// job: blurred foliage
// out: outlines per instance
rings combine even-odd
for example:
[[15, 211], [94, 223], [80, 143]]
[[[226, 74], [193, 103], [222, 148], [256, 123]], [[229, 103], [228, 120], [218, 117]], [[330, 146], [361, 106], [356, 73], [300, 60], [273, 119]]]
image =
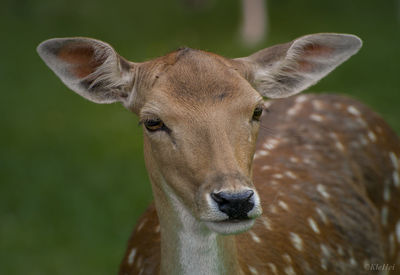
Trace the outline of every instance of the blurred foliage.
[[116, 274], [127, 240], [136, 220], [151, 200], [151, 190], [143, 163], [141, 131], [134, 116], [117, 104], [107, 106], [92, 104], [69, 91], [44, 64], [36, 54], [35, 48], [41, 41], [53, 37], [76, 36], [90, 36], [109, 42], [126, 58], [139, 62], [161, 55], [183, 45], [207, 50], [231, 57], [243, 56], [268, 45], [285, 42], [305, 34], [319, 32], [341, 32], [358, 34], [365, 41], [362, 51], [310, 90], [317, 91], [340, 92], [358, 98], [378, 111], [400, 133], [399, 83], [400, 5], [398, 0], [377, 1], [373, 0], [336, 1], [304, 0], [268, 0], [270, 30], [268, 40], [254, 49], [245, 49], [237, 37], [241, 17], [240, 2], [229, 0], [214, 0], [200, 9], [191, 9], [178, 0], [129, 1], [79, 0], [4, 0], [0, 12], [1, 49], [0, 76], [1, 85], [0, 118], [1, 131], [0, 143], [0, 274]]

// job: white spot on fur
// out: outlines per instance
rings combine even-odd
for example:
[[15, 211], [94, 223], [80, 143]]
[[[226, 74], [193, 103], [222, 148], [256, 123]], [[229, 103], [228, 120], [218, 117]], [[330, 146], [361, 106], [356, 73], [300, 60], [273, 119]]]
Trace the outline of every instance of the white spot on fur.
[[130, 252], [128, 258], [128, 264], [131, 265], [135, 262], [134, 261], [136, 253], [136, 248], [133, 248]]
[[273, 274], [277, 275], [278, 273], [277, 269], [275, 264], [271, 263], [267, 263], [268, 266]]
[[261, 218], [261, 219], [266, 229], [271, 231], [272, 229], [271, 223], [269, 219], [266, 217], [265, 217]]
[[357, 117], [356, 120], [362, 127], [367, 128], [368, 128], [368, 125], [366, 121], [361, 117]]
[[360, 116], [360, 111], [356, 108], [353, 106], [351, 105], [347, 107], [347, 111], [351, 114], [355, 115], [356, 116]]
[[336, 141], [335, 143], [335, 147], [339, 150], [343, 152], [345, 148], [344, 149], [344, 145], [339, 141]]
[[328, 223], [328, 220], [325, 214], [320, 208], [316, 207], [316, 211], [325, 225], [326, 224]]
[[279, 200], [278, 203], [279, 206], [283, 209], [287, 211], [289, 210], [289, 208], [287, 204], [283, 201], [281, 200]]
[[136, 262], [136, 268], [139, 269], [141, 268], [142, 264], [143, 258], [139, 256]]
[[296, 273], [293, 268], [292, 266], [289, 266], [285, 268], [284, 271], [287, 275], [296, 275]]
[[300, 190], [300, 185], [296, 184], [294, 184], [293, 183], [292, 188], [296, 190]]
[[393, 180], [394, 184], [396, 187], [400, 187], [400, 184], [399, 175], [397, 171], [394, 171], [393, 174]]
[[282, 179], [283, 177], [283, 175], [281, 174], [275, 174], [272, 176], [276, 179]]
[[295, 100], [296, 103], [302, 103], [308, 100], [307, 96], [305, 95], [302, 95], [298, 96]]
[[280, 142], [276, 139], [270, 139], [266, 141], [263, 145], [264, 148], [268, 150], [271, 150], [275, 148], [279, 143]]
[[272, 105], [273, 101], [264, 101], [264, 104], [263, 104], [266, 109], [267, 107], [267, 109]]
[[315, 164], [315, 161], [307, 157], [306, 156], [303, 160], [304, 163], [307, 164], [311, 166], [315, 166], [316, 162]]
[[310, 150], [314, 150], [314, 146], [310, 144], [306, 144], [308, 145], [305, 145], [306, 149]]
[[274, 180], [272, 180], [268, 183], [270, 183], [270, 185], [274, 186], [278, 185], [278, 182]]
[[294, 163], [298, 163], [299, 159], [298, 161], [298, 158], [292, 156], [292, 157], [289, 158], [290, 162]]
[[302, 259], [302, 264], [301, 262], [302, 268], [305, 274], [310, 274], [311, 270], [310, 264], [304, 259]]
[[381, 222], [383, 226], [386, 226], [388, 221], [388, 213], [389, 211], [387, 206], [385, 205], [386, 206], [382, 207], [381, 212]]
[[334, 103], [334, 107], [337, 109], [341, 109], [343, 105], [340, 103]]
[[290, 238], [293, 245], [298, 251], [302, 251], [303, 247], [303, 242], [301, 238], [298, 234], [291, 232], [290, 233]]
[[355, 266], [357, 265], [357, 261], [355, 260], [353, 256], [352, 256], [349, 261], [350, 265]]
[[143, 227], [147, 221], [146, 217], [144, 220], [143, 218], [143, 220], [139, 225], [137, 229], [137, 231], [140, 231]]
[[309, 225], [314, 232], [318, 234], [320, 233], [320, 231], [315, 221], [310, 217], [309, 219], [308, 217], [308, 221]]
[[319, 111], [323, 109], [324, 105], [322, 102], [323, 101], [318, 100], [314, 100], [313, 99], [312, 104], [315, 110]]
[[333, 132], [330, 132], [329, 135], [332, 139], [337, 140], [338, 140], [337, 134]]
[[263, 150], [259, 150], [258, 153], [260, 156], [264, 156], [268, 155], [268, 152]]
[[300, 105], [295, 105], [295, 106], [291, 108], [287, 111], [287, 115], [289, 116], [293, 116], [297, 114], [300, 110], [301, 109]]
[[389, 202], [391, 197], [390, 189], [390, 185], [386, 183], [385, 184], [384, 188], [383, 197], [385, 202]]
[[368, 133], [367, 134], [369, 139], [373, 142], [377, 141], [376, 140], [376, 137], [374, 133], [372, 131], [368, 131]]
[[282, 257], [286, 262], [290, 264], [291, 262], [292, 264], [292, 260], [290, 256], [291, 255], [289, 255], [286, 253], [282, 255]]
[[262, 172], [263, 171], [272, 169], [271, 168], [271, 166], [267, 165], [265, 165], [261, 167]]
[[321, 268], [326, 271], [327, 269], [327, 260], [325, 258], [321, 258], [320, 260], [321, 264]]
[[269, 206], [269, 211], [272, 213], [276, 214], [277, 212], [276, 206], [272, 205]]
[[337, 250], [338, 254], [342, 256], [344, 256], [344, 251], [342, 247], [343, 246], [338, 245]]
[[295, 99], [295, 103], [293, 107], [292, 107], [287, 111], [287, 115], [292, 116], [297, 115], [299, 113], [303, 106], [303, 102], [304, 102], [308, 99], [305, 96], [301, 95]]
[[258, 270], [257, 272], [256, 268], [253, 267], [248, 265], [248, 268], [251, 274], [256, 275], [258, 274]]
[[394, 168], [395, 169], [397, 170], [398, 168], [398, 160], [396, 154], [392, 152], [390, 152], [389, 155]]
[[400, 220], [399, 220], [396, 225], [396, 233], [397, 241], [400, 245]]
[[324, 120], [324, 117], [320, 116], [322, 115], [315, 114], [311, 114], [310, 117], [310, 119], [314, 121], [321, 122]]
[[293, 179], [297, 179], [297, 177], [293, 172], [289, 171], [285, 171], [285, 175], [290, 178]]
[[261, 242], [260, 238], [252, 231], [249, 231], [249, 235], [250, 234], [252, 239], [253, 239], [254, 242], [259, 243]]
[[265, 156], [269, 154], [267, 151], [263, 150], [257, 150], [259, 151], [255, 151], [257, 152], [255, 153], [253, 158], [256, 159], [260, 157]]
[[322, 244], [320, 246], [322, 253], [325, 257], [330, 257], [331, 254], [329, 249], [326, 245]]
[[330, 197], [330, 195], [326, 190], [325, 186], [321, 184], [318, 184], [317, 186], [317, 190], [324, 198], [329, 199]]

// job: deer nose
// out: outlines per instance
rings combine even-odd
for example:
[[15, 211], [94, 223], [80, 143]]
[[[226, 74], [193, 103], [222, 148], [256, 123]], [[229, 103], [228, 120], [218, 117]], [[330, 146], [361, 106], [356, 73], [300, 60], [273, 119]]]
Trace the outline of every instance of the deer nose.
[[247, 190], [237, 193], [231, 193], [225, 192], [211, 193], [211, 197], [217, 204], [220, 211], [228, 215], [229, 219], [248, 219], [248, 212], [253, 209], [254, 205], [254, 200], [253, 196], [254, 192], [251, 190]]

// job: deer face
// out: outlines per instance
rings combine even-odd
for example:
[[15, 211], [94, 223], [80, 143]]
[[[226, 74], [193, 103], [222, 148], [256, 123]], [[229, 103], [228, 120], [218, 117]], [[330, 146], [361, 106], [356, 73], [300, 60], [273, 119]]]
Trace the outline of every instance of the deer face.
[[39, 53], [46, 63], [61, 79], [70, 88], [89, 100], [99, 103], [121, 102], [124, 106], [138, 115], [144, 130], [145, 159], [159, 211], [163, 211], [163, 207], [172, 199], [176, 201], [197, 220], [213, 231], [224, 234], [233, 234], [249, 229], [262, 211], [259, 198], [251, 180], [251, 167], [262, 108], [262, 96], [273, 98], [285, 97], [298, 93], [316, 82], [356, 52], [361, 47], [361, 41], [356, 36], [333, 34], [317, 34], [302, 37], [291, 42], [265, 49], [245, 58], [230, 60], [214, 54], [190, 49], [182, 49], [157, 59], [143, 63], [134, 63], [124, 60], [107, 43], [87, 38], [73, 38], [53, 39], [43, 42], [38, 48]]
[[[259, 199], [251, 180], [251, 165], [262, 108], [262, 98], [228, 61], [218, 56], [195, 50], [185, 49], [169, 55], [166, 59], [175, 59], [174, 63], [157, 73], [153, 87], [148, 91], [145, 103], [140, 109], [139, 114], [144, 130], [145, 157], [147, 166], [154, 183], [158, 184], [157, 188], [171, 193], [180, 198], [187, 209], [199, 220], [204, 222], [220, 233], [227, 233], [227, 228], [234, 231], [244, 230], [253, 223], [253, 219], [261, 214]], [[160, 64], [166, 61], [160, 60]]]

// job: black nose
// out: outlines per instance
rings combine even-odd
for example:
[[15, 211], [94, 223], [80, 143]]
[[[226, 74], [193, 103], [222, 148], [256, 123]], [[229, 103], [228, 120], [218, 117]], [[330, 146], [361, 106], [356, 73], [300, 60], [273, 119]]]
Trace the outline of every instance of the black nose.
[[253, 196], [254, 192], [252, 190], [248, 190], [243, 192], [237, 193], [226, 193], [228, 192], [211, 193], [212, 198], [218, 205], [219, 211], [226, 213], [230, 219], [248, 219], [248, 213], [254, 206], [254, 201]]

